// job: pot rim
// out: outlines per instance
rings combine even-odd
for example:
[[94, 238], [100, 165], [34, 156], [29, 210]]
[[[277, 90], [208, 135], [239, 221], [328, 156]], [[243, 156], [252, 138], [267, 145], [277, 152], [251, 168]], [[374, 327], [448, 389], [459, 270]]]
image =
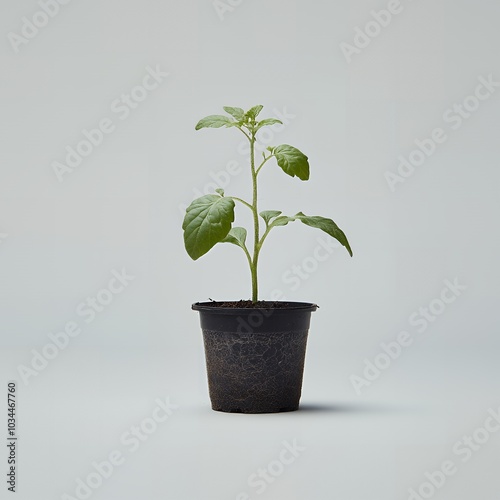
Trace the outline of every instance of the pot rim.
[[[288, 304], [292, 307], [282, 308], [267, 308], [263, 307], [255, 308], [229, 307], [219, 307], [210, 305], [212, 302], [197, 302], [192, 304], [191, 308], [196, 311], [210, 312], [214, 314], [229, 315], [233, 315], [249, 314], [253, 312], [266, 311], [271, 311], [274, 313], [279, 313], [284, 314], [295, 311], [307, 311], [311, 312], [316, 311], [319, 306], [315, 303], [287, 301], [272, 301], [275, 302]], [[221, 300], [216, 302], [222, 302]]]

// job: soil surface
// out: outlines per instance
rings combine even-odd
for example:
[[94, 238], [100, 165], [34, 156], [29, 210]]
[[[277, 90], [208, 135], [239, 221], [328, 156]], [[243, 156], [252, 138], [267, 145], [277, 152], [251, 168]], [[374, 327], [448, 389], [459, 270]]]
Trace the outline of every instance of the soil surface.
[[285, 309], [294, 307], [292, 303], [287, 302], [277, 301], [258, 301], [254, 303], [250, 300], [241, 300], [239, 301], [231, 301], [225, 302], [217, 301], [213, 301], [205, 303], [204, 305], [213, 307], [236, 308], [246, 308], [253, 309], [251, 308], [270, 309]]

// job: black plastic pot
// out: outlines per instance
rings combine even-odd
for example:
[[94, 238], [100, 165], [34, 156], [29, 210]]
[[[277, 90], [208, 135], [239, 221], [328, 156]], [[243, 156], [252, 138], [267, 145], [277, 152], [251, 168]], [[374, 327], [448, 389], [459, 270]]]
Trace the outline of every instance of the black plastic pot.
[[309, 303], [289, 302], [286, 308], [232, 308], [209, 305], [212, 303], [197, 303], [192, 305], [192, 309], [199, 311], [204, 340], [209, 390], [213, 410], [236, 413], [271, 413], [297, 410], [300, 401], [306, 346], [311, 314], [319, 306]]

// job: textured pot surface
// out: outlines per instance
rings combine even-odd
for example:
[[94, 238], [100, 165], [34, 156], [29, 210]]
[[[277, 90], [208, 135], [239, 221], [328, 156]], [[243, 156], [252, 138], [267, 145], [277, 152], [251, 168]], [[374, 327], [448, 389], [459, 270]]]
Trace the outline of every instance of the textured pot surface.
[[299, 405], [308, 332], [311, 312], [316, 310], [317, 305], [306, 303], [290, 302], [287, 308], [271, 309], [213, 307], [206, 303], [196, 303], [191, 307], [199, 312], [204, 341], [210, 397], [213, 410], [238, 413], [269, 413], [297, 410]]

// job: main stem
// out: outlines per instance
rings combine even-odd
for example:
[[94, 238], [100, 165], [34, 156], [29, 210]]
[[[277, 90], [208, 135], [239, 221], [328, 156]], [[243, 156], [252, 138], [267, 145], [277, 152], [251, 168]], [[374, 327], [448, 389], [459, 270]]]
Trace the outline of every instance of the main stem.
[[258, 282], [257, 271], [259, 252], [260, 248], [259, 241], [259, 223], [257, 203], [258, 190], [257, 185], [257, 173], [255, 169], [255, 134], [252, 132], [250, 140], [250, 157], [252, 180], [253, 188], [252, 209], [254, 221], [254, 250], [251, 265], [252, 289], [252, 302], [257, 302], [258, 298]]

